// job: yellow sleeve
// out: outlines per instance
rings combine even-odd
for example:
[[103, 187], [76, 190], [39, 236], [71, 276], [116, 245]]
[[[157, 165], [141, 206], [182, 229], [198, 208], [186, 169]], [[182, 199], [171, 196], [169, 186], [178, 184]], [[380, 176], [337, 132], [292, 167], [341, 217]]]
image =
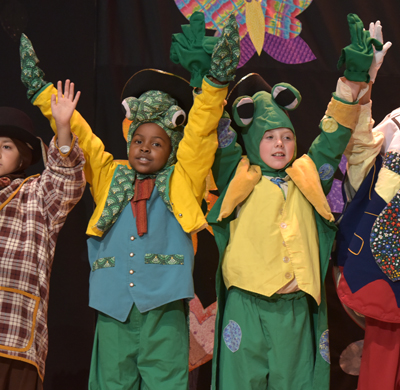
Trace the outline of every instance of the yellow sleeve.
[[[227, 87], [218, 88], [211, 85], [203, 79], [202, 90], [203, 92], [195, 98], [193, 106], [189, 114], [188, 123], [184, 130], [184, 136], [179, 146], [177, 154], [177, 162], [171, 180], [170, 188], [172, 189], [176, 181], [184, 180], [190, 187], [198, 203], [200, 204], [205, 192], [206, 178], [214, 161], [215, 153], [218, 147], [217, 130], [218, 124], [223, 112], [224, 99], [227, 93]], [[171, 202], [175, 194], [171, 192]]]
[[347, 159], [348, 164], [347, 169], [348, 176], [351, 186], [356, 192], [374, 164], [376, 156], [379, 154], [384, 138], [382, 133], [373, 132], [372, 130], [374, 123], [371, 114], [372, 101], [367, 104], [361, 106], [359, 119], [344, 153]]

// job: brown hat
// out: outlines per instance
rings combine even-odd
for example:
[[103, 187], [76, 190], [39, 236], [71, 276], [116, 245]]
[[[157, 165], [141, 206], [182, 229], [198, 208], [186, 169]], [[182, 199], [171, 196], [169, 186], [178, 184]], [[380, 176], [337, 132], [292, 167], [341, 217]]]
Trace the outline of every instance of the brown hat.
[[32, 159], [31, 164], [38, 162], [42, 154], [41, 145], [39, 138], [38, 139], [34, 133], [33, 124], [31, 120], [25, 113], [18, 109], [10, 107], [0, 107], [0, 136], [7, 137], [19, 140], [26, 144], [32, 152]]

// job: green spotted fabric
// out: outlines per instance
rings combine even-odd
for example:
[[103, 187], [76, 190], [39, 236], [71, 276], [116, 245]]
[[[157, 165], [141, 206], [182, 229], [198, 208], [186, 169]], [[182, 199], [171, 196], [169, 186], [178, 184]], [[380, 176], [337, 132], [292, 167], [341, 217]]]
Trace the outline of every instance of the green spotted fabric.
[[22, 33], [20, 41], [20, 54], [21, 76], [21, 80], [23, 84], [27, 89], [27, 96], [29, 100], [41, 89], [49, 84], [43, 79], [45, 75], [43, 71], [37, 65], [39, 62], [34, 49], [31, 42], [24, 33], [23, 35]]
[[108, 268], [115, 267], [115, 257], [104, 257], [106, 258], [102, 258], [95, 261], [92, 266], [92, 272], [96, 271], [96, 270], [104, 268]]
[[118, 218], [124, 208], [133, 197], [134, 193], [134, 189], [133, 185], [135, 177], [135, 172], [124, 165], [119, 165], [116, 169], [109, 190], [105, 205], [101, 216], [95, 226], [98, 229], [104, 233], [113, 225]]
[[174, 166], [170, 166], [169, 168], [165, 169], [156, 176], [156, 178], [155, 185], [158, 190], [159, 195], [162, 199], [170, 212], [173, 212], [169, 197], [169, 186], [168, 188], [169, 179], [174, 169]]
[[240, 38], [238, 30], [238, 25], [235, 16], [231, 14], [220, 38], [214, 48], [211, 60], [210, 75], [221, 82], [228, 82], [234, 80], [237, 66], [240, 59]]
[[145, 254], [145, 264], [150, 264], [171, 265], [183, 265], [184, 263], [184, 256], [179, 254], [169, 255], [158, 254], [154, 254], [148, 253], [150, 254]]

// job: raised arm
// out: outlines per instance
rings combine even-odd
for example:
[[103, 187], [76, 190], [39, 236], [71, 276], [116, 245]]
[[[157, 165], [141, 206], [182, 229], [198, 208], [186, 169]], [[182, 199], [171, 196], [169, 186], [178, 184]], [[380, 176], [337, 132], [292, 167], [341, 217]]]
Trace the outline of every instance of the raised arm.
[[[352, 194], [358, 190], [362, 182], [374, 164], [376, 157], [379, 153], [384, 141], [389, 144], [393, 133], [389, 131], [385, 136], [382, 132], [373, 130], [374, 122], [372, 115], [372, 107], [371, 94], [373, 85], [376, 80], [377, 74], [382, 65], [385, 56], [388, 50], [392, 46], [391, 42], [384, 43], [381, 22], [377, 20], [375, 23], [371, 22], [369, 28], [370, 37], [377, 39], [383, 46], [381, 52], [373, 48], [373, 59], [369, 71], [370, 80], [368, 84], [368, 91], [359, 99], [360, 109], [360, 114], [358, 122], [344, 153], [347, 160], [347, 175], [348, 181], [345, 185], [348, 199]], [[351, 185], [351, 191], [347, 186]]]
[[[200, 205], [205, 191], [205, 179], [213, 163], [216, 150], [218, 145], [217, 136], [217, 128], [223, 113], [224, 102], [227, 92], [229, 82], [234, 79], [236, 70], [240, 57], [240, 41], [236, 19], [232, 13], [227, 23], [222, 34], [213, 50], [208, 76], [204, 77], [201, 88], [202, 92], [195, 97], [193, 106], [189, 114], [189, 119], [177, 155], [178, 161], [176, 165], [174, 175], [182, 175], [191, 182], [193, 192]], [[175, 194], [171, 193], [171, 201]], [[178, 46], [173, 49], [178, 51]]]
[[[96, 204], [98, 203], [99, 197], [105, 190], [104, 186], [109, 182], [114, 172], [115, 164], [112, 155], [104, 150], [104, 145], [100, 139], [93, 133], [91, 128], [78, 111], [74, 110], [70, 120], [70, 131], [78, 137], [79, 145], [83, 151], [86, 162], [84, 169], [87, 182], [90, 184], [93, 197]], [[57, 124], [52, 112], [52, 95], [57, 96], [62, 98], [62, 87], [59, 92], [52, 84], [44, 81], [44, 73], [38, 66], [39, 61], [37, 57], [31, 42], [24, 34], [22, 34], [20, 44], [21, 78], [22, 82], [27, 89], [27, 97], [33, 104], [39, 107], [43, 115], [48, 119], [55, 134], [59, 133], [58, 132], [60, 124], [64, 132], [64, 128], [62, 123]], [[57, 109], [57, 113], [61, 113], [60, 108], [65, 106], [57, 107], [53, 105]], [[73, 104], [69, 104], [70, 110]]]
[[348, 20], [351, 38], [351, 44], [344, 48], [338, 63], [339, 68], [344, 64], [346, 68], [343, 77], [339, 79], [336, 90], [324, 116], [320, 123], [321, 133], [313, 143], [308, 153], [315, 163], [321, 178], [321, 183], [325, 194], [329, 193], [333, 180], [333, 176], [340, 162], [342, 155], [359, 120], [360, 107], [357, 102], [369, 89], [368, 84], [371, 77], [369, 73], [374, 56], [374, 48], [381, 51], [383, 46], [378, 39], [371, 37], [369, 31], [364, 30], [362, 21], [354, 14], [348, 14]]

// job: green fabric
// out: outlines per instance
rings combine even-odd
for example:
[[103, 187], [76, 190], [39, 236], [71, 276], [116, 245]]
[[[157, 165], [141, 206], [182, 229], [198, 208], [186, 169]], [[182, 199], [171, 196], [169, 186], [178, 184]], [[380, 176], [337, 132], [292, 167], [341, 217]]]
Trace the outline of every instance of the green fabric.
[[364, 82], [369, 82], [370, 78], [369, 73], [369, 69], [372, 63], [374, 52], [373, 45], [376, 50], [382, 50], [383, 44], [374, 38], [371, 38], [368, 30], [364, 30], [363, 24], [360, 18], [355, 14], [348, 14], [347, 18], [349, 26], [351, 39], [351, 44], [342, 49], [342, 52], [337, 65], [339, 70], [344, 63], [346, 67], [344, 75], [349, 81]]
[[215, 83], [212, 81], [206, 76], [204, 76], [204, 78], [207, 82], [207, 83], [216, 88], [224, 88], [228, 86], [228, 82], [227, 84], [219, 84]]
[[135, 172], [124, 165], [119, 165], [115, 170], [103, 211], [95, 227], [104, 233], [109, 230], [116, 221], [124, 208], [133, 197], [134, 193], [133, 185], [135, 178]]
[[[297, 146], [296, 145], [292, 159], [284, 168], [277, 170], [270, 167], [260, 158], [260, 143], [266, 131], [278, 128], [287, 128], [291, 130], [296, 137], [294, 128], [289, 118], [273, 99], [270, 93], [261, 90], [251, 97], [254, 102], [254, 109], [253, 121], [241, 131], [247, 154], [251, 164], [260, 166], [263, 175], [282, 178], [286, 176], [285, 169], [292, 164], [296, 157]], [[236, 99], [233, 106], [233, 113], [235, 122], [238, 123], [239, 119], [236, 109], [237, 104], [244, 96]]]
[[95, 261], [92, 266], [92, 272], [93, 272], [99, 269], [106, 268], [115, 267], [115, 257], [104, 257], [106, 258], [102, 258]]
[[204, 14], [201, 12], [194, 12], [190, 18], [190, 25], [182, 25], [182, 33], [173, 34], [172, 38], [172, 42], [170, 50], [170, 57], [171, 61], [182, 66], [191, 73], [190, 85], [193, 87], [201, 88], [202, 80], [209, 70], [211, 62], [211, 55], [219, 37], [210, 37], [205, 35], [205, 23]]
[[[174, 165], [173, 165], [164, 169], [156, 175], [155, 185], [158, 190], [159, 195], [162, 199], [170, 212], [174, 212], [170, 203], [169, 192], [169, 187], [170, 177], [172, 174], [174, 170]], [[175, 155], [176, 157], [176, 153], [175, 151]]]
[[170, 255], [158, 254], [150, 253], [146, 253], [145, 256], [145, 264], [152, 264], [173, 265], [183, 265], [184, 263], [184, 255], [176, 254]]
[[240, 59], [240, 38], [238, 30], [238, 25], [235, 17], [232, 12], [224, 28], [222, 34], [214, 48], [212, 55], [209, 75], [221, 82], [228, 82], [234, 80], [237, 66]]
[[142, 124], [151, 122], [156, 124], [165, 130], [167, 134], [171, 139], [172, 150], [170, 157], [175, 160], [168, 161], [167, 165], [173, 165], [176, 161], [174, 156], [179, 143], [183, 136], [183, 127], [175, 124], [172, 117], [183, 110], [177, 105], [177, 101], [168, 94], [164, 92], [155, 90], [151, 90], [142, 94], [139, 98], [133, 97], [127, 97], [124, 101], [128, 106], [130, 111], [126, 118], [133, 122], [129, 126], [127, 138], [127, 151], [129, 156], [129, 150], [133, 135], [136, 129]]
[[188, 361], [189, 357], [189, 330], [187, 320], [187, 309], [183, 300], [179, 300], [162, 306], [144, 313], [140, 313], [135, 305], [124, 324], [100, 312], [98, 314], [89, 378], [89, 390], [119, 390], [123, 389], [140, 390], [161, 389], [165, 390], [188, 389], [189, 385]]
[[45, 86], [50, 84], [43, 80], [44, 73], [37, 65], [39, 62], [31, 42], [25, 34], [22, 34], [20, 40], [20, 56], [21, 76], [21, 80], [23, 84], [27, 89], [27, 96], [29, 100], [40, 90]]
[[[236, 171], [236, 167], [240, 160], [242, 155], [242, 150], [241, 146], [237, 142], [237, 135], [235, 131], [231, 128], [230, 129], [234, 135], [232, 142], [227, 147], [223, 148], [218, 148], [215, 157], [212, 169], [213, 176], [217, 187], [221, 191], [225, 189], [230, 181], [233, 177]], [[216, 217], [219, 215], [217, 213]]]
[[[223, 336], [220, 342], [220, 359], [219, 390], [268, 389], [292, 390], [295, 383], [297, 388], [306, 390], [313, 390], [314, 372], [314, 363], [319, 352], [314, 347], [314, 329], [309, 309], [312, 305], [312, 297], [302, 292], [281, 295], [275, 294], [269, 298], [243, 291], [237, 288], [231, 288], [228, 294], [222, 322]], [[327, 379], [327, 384], [319, 390], [328, 389], [329, 385], [329, 371], [317, 375], [324, 375]]]
[[[339, 165], [344, 148], [349, 142], [351, 135], [351, 130], [343, 126], [338, 123], [338, 128], [334, 133], [321, 132], [313, 142], [308, 152], [309, 157], [312, 159], [316, 166], [317, 171], [320, 173], [324, 166], [330, 166], [331, 174], [327, 178], [321, 179], [321, 185], [326, 196], [329, 193], [334, 179], [334, 175]], [[319, 126], [322, 131], [322, 129], [322, 121]]]

